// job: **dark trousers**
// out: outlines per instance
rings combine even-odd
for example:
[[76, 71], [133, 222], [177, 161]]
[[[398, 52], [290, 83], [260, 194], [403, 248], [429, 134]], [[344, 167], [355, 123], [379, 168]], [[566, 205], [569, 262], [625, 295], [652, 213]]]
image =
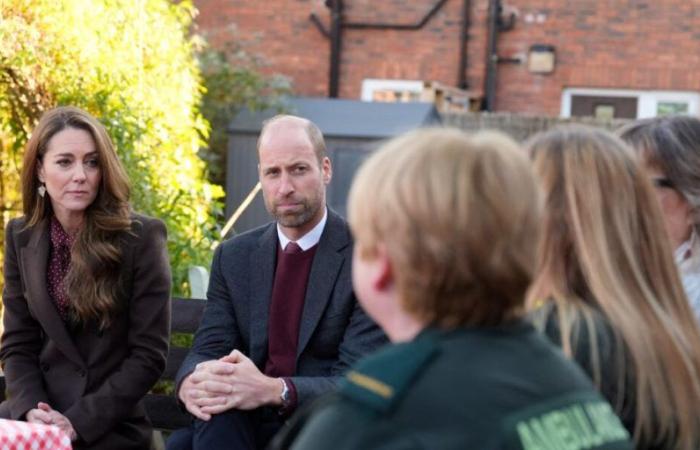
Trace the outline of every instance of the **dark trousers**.
[[208, 422], [195, 419], [189, 427], [175, 431], [168, 439], [166, 445], [166, 450], [216, 450], [220, 449], [241, 450], [255, 450], [264, 449], [270, 440], [281, 427], [283, 423], [282, 418], [274, 411], [268, 408], [262, 408], [257, 410], [249, 411], [232, 410], [212, 416]]

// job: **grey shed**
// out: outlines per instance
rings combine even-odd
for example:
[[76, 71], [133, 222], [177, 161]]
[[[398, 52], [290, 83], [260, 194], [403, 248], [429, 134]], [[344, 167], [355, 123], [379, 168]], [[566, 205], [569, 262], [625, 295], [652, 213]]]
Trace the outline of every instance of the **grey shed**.
[[[432, 103], [383, 103], [321, 98], [292, 98], [284, 104], [285, 112], [309, 119], [322, 130], [333, 169], [333, 176], [327, 192], [327, 203], [331, 208], [345, 217], [347, 195], [355, 171], [371, 151], [377, 148], [381, 141], [419, 127], [440, 124], [440, 116]], [[258, 182], [256, 145], [263, 121], [275, 115], [276, 111], [251, 112], [244, 109], [230, 124], [227, 131], [229, 135], [226, 180], [226, 214], [227, 220]], [[234, 232], [239, 233], [269, 222], [271, 218], [265, 209], [260, 192], [234, 225]]]

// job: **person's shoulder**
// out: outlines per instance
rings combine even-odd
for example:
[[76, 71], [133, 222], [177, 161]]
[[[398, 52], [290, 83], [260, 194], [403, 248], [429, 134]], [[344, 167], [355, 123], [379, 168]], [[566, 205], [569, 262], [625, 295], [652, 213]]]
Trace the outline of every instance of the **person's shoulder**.
[[[375, 434], [372, 425], [376, 425], [374, 412], [363, 407], [359, 404], [343, 398], [335, 393], [317, 401], [311, 410], [310, 414], [294, 426], [284, 429], [276, 438], [271, 448], [275, 450], [290, 448], [292, 450], [319, 450], [328, 448], [330, 442], [336, 442], [333, 446], [336, 450], [367, 448], [367, 436]], [[338, 436], [343, 436], [343, 440], [338, 440]], [[382, 444], [387, 445], [386, 438]]]
[[30, 240], [33, 231], [35, 227], [27, 227], [27, 221], [24, 216], [11, 219], [9, 221], [5, 227], [5, 236], [7, 240], [6, 244], [8, 245], [11, 243], [22, 246], [26, 244]]
[[10, 232], [15, 233], [26, 229], [26, 218], [23, 216], [11, 219], [7, 223], [6, 227]]
[[142, 237], [151, 233], [168, 232], [165, 223], [160, 219], [143, 214], [141, 213], [133, 212], [130, 214], [131, 226], [131, 233], [136, 236]]
[[241, 248], [248, 248], [259, 245], [264, 237], [277, 238], [275, 226], [275, 222], [270, 222], [239, 234], [233, 236], [222, 241], [220, 245], [222, 251], [228, 251]]
[[325, 228], [321, 237], [321, 241], [327, 243], [338, 250], [347, 249], [352, 250], [353, 239], [349, 225], [345, 218], [331, 209], [332, 208], [328, 208], [328, 216]]
[[423, 337], [408, 343], [391, 345], [361, 360], [345, 377], [341, 382], [339, 388], [339, 395], [345, 398], [350, 399], [365, 408], [380, 413], [388, 410], [406, 394], [412, 384], [429, 365], [431, 360], [439, 353], [439, 346], [437, 341], [431, 338]]

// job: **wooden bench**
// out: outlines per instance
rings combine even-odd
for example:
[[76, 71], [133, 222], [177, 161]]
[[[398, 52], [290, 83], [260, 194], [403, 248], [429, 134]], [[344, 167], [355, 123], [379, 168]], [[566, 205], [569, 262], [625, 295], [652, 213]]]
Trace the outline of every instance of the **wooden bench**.
[[[149, 393], [145, 398], [145, 406], [149, 417], [157, 431], [168, 431], [187, 426], [190, 420], [190, 416], [180, 408], [174, 395], [168, 394], [157, 394]], [[194, 333], [198, 328], [207, 300], [195, 299], [172, 298], [172, 310], [171, 333]], [[161, 381], [173, 381], [190, 348], [171, 345], [164, 373], [161, 377]], [[5, 399], [5, 377], [0, 375], [0, 401]], [[162, 442], [162, 438], [156, 437], [156, 441]], [[155, 448], [161, 447], [156, 443]]]
[[[174, 395], [160, 394], [148, 394], [145, 399], [145, 404], [148, 416], [156, 429], [169, 431], [189, 425], [190, 416], [180, 408]], [[171, 333], [191, 334], [197, 331], [207, 300], [172, 298], [172, 314]], [[161, 377], [161, 381], [173, 381], [190, 348], [171, 345], [164, 373]]]

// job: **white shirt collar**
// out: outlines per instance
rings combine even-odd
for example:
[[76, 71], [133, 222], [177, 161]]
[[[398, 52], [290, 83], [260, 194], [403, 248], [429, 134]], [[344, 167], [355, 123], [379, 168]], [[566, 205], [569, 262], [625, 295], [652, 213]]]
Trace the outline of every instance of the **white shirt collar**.
[[[324, 214], [320, 222], [311, 230], [299, 239], [295, 241], [301, 248], [304, 252], [319, 242], [327, 220], [327, 209], [324, 205]], [[281, 248], [284, 249], [291, 240], [284, 235], [278, 222], [277, 225], [277, 233]]]

